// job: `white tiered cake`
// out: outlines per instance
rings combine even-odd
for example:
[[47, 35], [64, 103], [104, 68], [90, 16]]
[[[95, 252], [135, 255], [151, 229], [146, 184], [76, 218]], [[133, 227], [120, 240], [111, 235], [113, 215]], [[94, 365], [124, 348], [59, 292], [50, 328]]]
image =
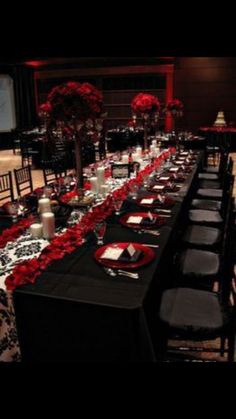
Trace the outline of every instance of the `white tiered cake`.
[[227, 125], [224, 117], [224, 113], [223, 111], [219, 111], [217, 115], [216, 121], [214, 122], [214, 126], [221, 127], [223, 127]]

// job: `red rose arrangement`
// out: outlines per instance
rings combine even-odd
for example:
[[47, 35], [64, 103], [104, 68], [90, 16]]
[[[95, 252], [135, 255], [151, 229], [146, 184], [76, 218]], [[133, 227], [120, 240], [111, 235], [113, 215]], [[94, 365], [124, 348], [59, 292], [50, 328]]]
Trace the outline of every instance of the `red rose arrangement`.
[[52, 110], [51, 104], [48, 102], [46, 102], [42, 104], [39, 107], [38, 112], [39, 116], [49, 116]]
[[136, 122], [133, 120], [129, 120], [127, 124], [128, 127], [131, 128], [135, 128], [136, 126]]
[[171, 113], [173, 115], [171, 116], [175, 116], [179, 117], [183, 115], [183, 111], [184, 107], [182, 102], [178, 99], [174, 99], [170, 101], [169, 101], [166, 106], [166, 111]]
[[136, 114], [141, 115], [143, 119], [144, 131], [144, 147], [146, 151], [148, 147], [148, 135], [147, 128], [151, 125], [151, 121], [152, 117], [155, 121], [155, 125], [157, 123], [158, 115], [158, 113], [160, 109], [160, 103], [157, 97], [154, 96], [149, 94], [144, 93], [140, 93], [134, 97], [131, 103], [131, 108], [135, 115]]
[[[71, 81], [72, 82], [67, 82], [53, 88], [49, 94], [47, 100], [51, 107], [50, 122], [51, 127], [57, 122], [63, 122], [65, 126], [70, 128], [71, 133], [76, 141], [75, 142], [76, 174], [79, 188], [83, 188], [83, 177], [81, 151], [81, 142], [83, 138], [86, 138], [85, 131], [89, 129], [96, 128], [97, 119], [101, 117], [103, 98], [102, 94], [96, 87], [89, 83], [82, 83]], [[68, 132], [68, 139], [70, 136], [70, 132]]]
[[49, 123], [50, 116], [52, 109], [51, 104], [48, 102], [44, 102], [46, 103], [41, 104], [38, 109], [38, 115], [45, 128], [48, 128], [48, 121]]
[[134, 97], [131, 103], [131, 107], [133, 112], [136, 114], [148, 114], [150, 115], [159, 112], [160, 108], [160, 103], [157, 97], [154, 96], [149, 94], [144, 93], [140, 93]]
[[101, 92], [96, 87], [89, 83], [81, 83], [71, 81], [57, 86], [52, 89], [48, 96], [48, 102], [51, 107], [51, 118], [55, 121], [59, 120], [67, 122], [71, 122], [73, 119], [82, 123], [83, 123], [89, 119], [94, 119], [101, 115], [103, 99]]

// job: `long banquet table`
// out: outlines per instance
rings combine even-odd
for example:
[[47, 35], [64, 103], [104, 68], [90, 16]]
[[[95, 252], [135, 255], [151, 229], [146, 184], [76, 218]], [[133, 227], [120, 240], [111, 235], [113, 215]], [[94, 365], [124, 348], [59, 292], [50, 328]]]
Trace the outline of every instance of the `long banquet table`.
[[[140, 279], [136, 280], [120, 276], [115, 278], [108, 276], [94, 258], [94, 253], [98, 246], [93, 233], [89, 234], [86, 242], [72, 253], [53, 263], [42, 273], [35, 283], [19, 287], [14, 292], [14, 302], [18, 332], [23, 362], [122, 362], [155, 361], [155, 353], [153, 343], [155, 336], [155, 315], [158, 303], [158, 296], [165, 281], [166, 269], [184, 209], [186, 201], [191, 193], [191, 188], [202, 159], [201, 151], [197, 158], [197, 162], [181, 188], [179, 193], [174, 196], [175, 202], [170, 218], [166, 218], [166, 224], [160, 228], [160, 236], [154, 236], [144, 233], [140, 234], [129, 228], [122, 226], [119, 222], [119, 216], [113, 214], [107, 220], [107, 228], [104, 243], [123, 242], [137, 242], [147, 244], [158, 244], [160, 248], [152, 248], [156, 256], [151, 263], [138, 269]], [[122, 214], [134, 211], [141, 211], [134, 201], [128, 197], [122, 206]], [[141, 188], [141, 196], [145, 196], [148, 192]]]

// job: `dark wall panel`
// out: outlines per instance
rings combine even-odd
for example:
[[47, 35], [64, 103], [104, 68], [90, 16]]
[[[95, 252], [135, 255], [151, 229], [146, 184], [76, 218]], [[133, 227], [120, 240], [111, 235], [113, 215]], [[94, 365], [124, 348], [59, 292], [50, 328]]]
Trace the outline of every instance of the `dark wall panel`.
[[[106, 119], [107, 121], [107, 128], [112, 128], [121, 125], [126, 125], [132, 116], [132, 113], [130, 104], [135, 95], [141, 92], [144, 92], [156, 95], [163, 106], [165, 104], [166, 86], [166, 76], [164, 73], [148, 74], [146, 67], [140, 68], [140, 74], [134, 72], [130, 74], [127, 68], [127, 74], [125, 71], [125, 66], [121, 71], [119, 67], [117, 70], [117, 74], [107, 76], [107, 69], [104, 70], [104, 75], [96, 69], [94, 69], [95, 74], [93, 77], [81, 76], [70, 77], [70, 71], [64, 69], [62, 78], [55, 77], [59, 70], [55, 68], [55, 73], [51, 68], [50, 72], [37, 73], [37, 87], [39, 103], [45, 102], [47, 98], [47, 95], [53, 87], [69, 80], [74, 80], [82, 82], [86, 81], [91, 83], [98, 87], [103, 92], [104, 102], [104, 110], [108, 115]], [[164, 120], [162, 117], [161, 121], [163, 125]]]
[[177, 122], [179, 128], [185, 128], [194, 132], [201, 126], [210, 126], [214, 123], [218, 110], [223, 110], [225, 114], [226, 123], [232, 122], [236, 123], [236, 57], [180, 57], [176, 59], [174, 75], [174, 96], [183, 101], [185, 109], [183, 118]]
[[[176, 122], [175, 126], [180, 129], [186, 129], [195, 132], [201, 126], [208, 126], [213, 124], [219, 110], [224, 110], [227, 123], [236, 121], [236, 57], [177, 57], [174, 61], [174, 96], [183, 101], [185, 107], [184, 116]], [[153, 74], [152, 70], [149, 74], [144, 65], [142, 68], [143, 74], [135, 74], [125, 73], [121, 67], [118, 69], [121, 71], [120, 75], [116, 74], [114, 70], [109, 72], [107, 69], [102, 75], [101, 71], [94, 75], [92, 68], [86, 77], [82, 73], [72, 78], [82, 81], [90, 81], [103, 91], [104, 95], [105, 107], [108, 112], [109, 123], [113, 125], [120, 123], [126, 123], [132, 113], [129, 105], [132, 97], [140, 91], [145, 90], [157, 95], [163, 104], [165, 100], [166, 91], [165, 78], [164, 74]], [[57, 67], [54, 72], [51, 67], [49, 73], [42, 72], [41, 78], [39, 71], [37, 81], [39, 103], [45, 102], [48, 93], [52, 87], [64, 81], [71, 79], [69, 70], [64, 70], [60, 73]]]

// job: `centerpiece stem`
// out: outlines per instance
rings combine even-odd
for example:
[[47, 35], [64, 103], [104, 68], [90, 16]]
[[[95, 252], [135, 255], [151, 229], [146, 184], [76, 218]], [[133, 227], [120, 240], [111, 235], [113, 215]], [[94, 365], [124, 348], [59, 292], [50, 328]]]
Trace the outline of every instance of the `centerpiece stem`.
[[148, 135], [147, 124], [145, 120], [144, 125], [144, 150], [147, 150], [148, 148]]
[[80, 136], [78, 132], [76, 121], [74, 121], [74, 132], [75, 152], [75, 157], [76, 169], [77, 187], [78, 189], [82, 189], [83, 187], [83, 176], [82, 157], [82, 147], [81, 140]]

